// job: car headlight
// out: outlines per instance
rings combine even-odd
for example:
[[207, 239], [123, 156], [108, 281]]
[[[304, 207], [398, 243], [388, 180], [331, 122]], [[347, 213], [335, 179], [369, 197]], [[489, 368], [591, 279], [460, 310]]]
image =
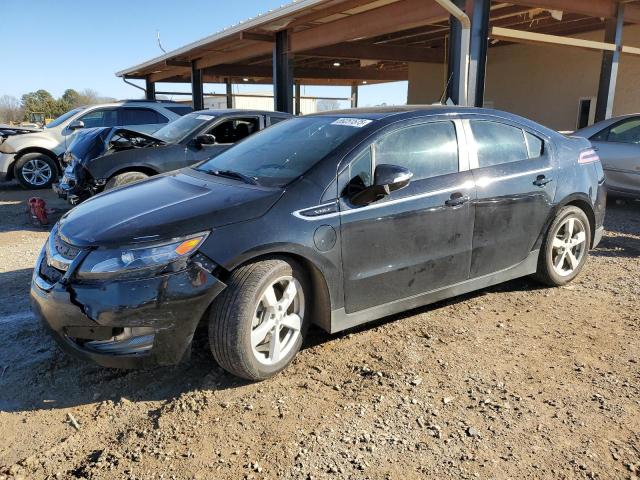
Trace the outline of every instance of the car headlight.
[[194, 235], [173, 239], [168, 242], [136, 245], [115, 249], [97, 249], [90, 252], [84, 260], [76, 272], [77, 277], [81, 279], [103, 279], [113, 277], [136, 277], [147, 276], [160, 273], [166, 270], [173, 271], [183, 267], [187, 260], [200, 246], [208, 236], [210, 232], [203, 232]]

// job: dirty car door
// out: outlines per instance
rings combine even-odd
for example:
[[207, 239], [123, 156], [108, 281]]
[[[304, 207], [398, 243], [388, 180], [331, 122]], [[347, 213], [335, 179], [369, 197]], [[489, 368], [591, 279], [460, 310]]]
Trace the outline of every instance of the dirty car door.
[[640, 117], [634, 117], [622, 121], [599, 133], [592, 137], [591, 141], [600, 156], [606, 178], [606, 184], [611, 190], [626, 193], [640, 193]]
[[[474, 218], [474, 188], [466, 157], [466, 148], [459, 154], [456, 126], [452, 120], [412, 124], [384, 134], [369, 147], [365, 148], [340, 175], [342, 195], [340, 201], [341, 234], [345, 293], [345, 310], [350, 313], [451, 285], [466, 280], [469, 274]], [[375, 165], [389, 164], [407, 167], [414, 175], [408, 186], [366, 206], [355, 206], [349, 202], [349, 188], [371, 185]]]
[[471, 164], [478, 197], [476, 208], [471, 278], [495, 272], [515, 265], [526, 259], [542, 231], [551, 211], [557, 183], [555, 176], [553, 154], [550, 145], [540, 137], [518, 126], [489, 120], [465, 120], [468, 134], [476, 142], [470, 142]]

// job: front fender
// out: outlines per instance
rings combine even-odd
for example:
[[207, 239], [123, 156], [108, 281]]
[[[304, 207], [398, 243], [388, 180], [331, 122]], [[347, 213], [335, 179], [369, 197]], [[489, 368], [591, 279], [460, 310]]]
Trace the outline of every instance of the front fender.
[[5, 142], [4, 149], [10, 148], [19, 155], [32, 148], [36, 151], [41, 150], [46, 150], [52, 152], [56, 157], [64, 152], [64, 144], [48, 135], [37, 132], [39, 133], [28, 134], [10, 137]]

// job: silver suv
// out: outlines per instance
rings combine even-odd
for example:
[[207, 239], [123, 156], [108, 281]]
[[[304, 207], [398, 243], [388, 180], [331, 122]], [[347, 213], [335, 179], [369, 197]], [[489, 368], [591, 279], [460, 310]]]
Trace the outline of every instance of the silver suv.
[[48, 188], [57, 178], [61, 170], [58, 158], [70, 143], [74, 132], [82, 128], [121, 126], [145, 133], [153, 133], [164, 125], [193, 110], [190, 106], [168, 101], [128, 100], [105, 104], [80, 107], [63, 114], [47, 125], [42, 131], [8, 137], [0, 146], [0, 181], [5, 180], [17, 179], [24, 188], [33, 189]]

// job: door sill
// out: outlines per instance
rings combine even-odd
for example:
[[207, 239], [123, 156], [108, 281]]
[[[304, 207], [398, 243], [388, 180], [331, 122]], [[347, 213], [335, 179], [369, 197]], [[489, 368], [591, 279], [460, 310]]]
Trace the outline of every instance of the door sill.
[[536, 273], [538, 262], [539, 250], [531, 251], [526, 259], [514, 266], [489, 274], [460, 282], [456, 284], [365, 309], [351, 313], [347, 313], [344, 308], [333, 310], [331, 314], [331, 334], [366, 323], [380, 318], [426, 305], [484, 288], [517, 278]]

